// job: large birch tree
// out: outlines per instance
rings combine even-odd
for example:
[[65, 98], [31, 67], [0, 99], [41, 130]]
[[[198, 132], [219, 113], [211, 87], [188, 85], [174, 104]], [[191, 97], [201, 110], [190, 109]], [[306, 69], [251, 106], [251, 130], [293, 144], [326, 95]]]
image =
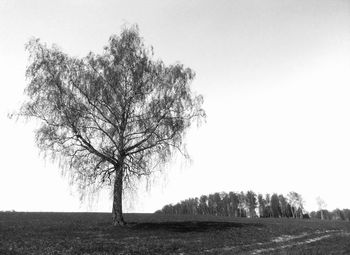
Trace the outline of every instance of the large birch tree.
[[26, 47], [30, 57], [26, 73], [28, 84], [25, 90], [27, 98], [17, 115], [39, 120], [41, 126], [36, 131], [36, 141], [42, 151], [59, 159], [61, 166], [69, 172], [72, 181], [84, 190], [91, 186], [110, 186], [113, 190], [113, 203], [112, 216], [114, 225], [125, 224], [122, 212], [122, 199], [123, 189], [138, 178], [152, 174], [153, 170], [169, 160], [175, 150], [186, 154], [183, 144], [183, 139], [185, 132], [193, 122], [201, 119], [206, 116], [202, 106], [202, 96], [193, 93], [190, 85], [196, 74], [189, 68], [185, 68], [182, 64], [166, 65], [161, 60], [154, 60], [152, 47], [145, 47], [136, 25], [122, 30], [121, 35], [112, 35], [102, 54], [89, 53], [86, 57], [81, 58], [69, 56], [56, 47], [49, 47], [38, 39], [30, 40]]

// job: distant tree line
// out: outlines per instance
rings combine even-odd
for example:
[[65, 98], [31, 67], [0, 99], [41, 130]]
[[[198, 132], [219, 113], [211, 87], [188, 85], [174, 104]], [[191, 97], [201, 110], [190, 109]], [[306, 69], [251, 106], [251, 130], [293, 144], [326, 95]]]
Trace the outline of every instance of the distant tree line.
[[237, 217], [262, 217], [266, 218], [271, 217], [285, 217], [302, 218], [304, 209], [301, 195], [295, 192], [290, 192], [286, 197], [275, 193], [271, 195], [269, 194], [264, 195], [256, 193], [252, 191], [245, 192], [231, 192], [227, 193], [225, 192], [203, 195], [199, 198], [189, 198], [174, 205], [170, 204], [163, 207], [158, 213], [173, 214], [211, 215]]
[[304, 202], [301, 195], [296, 192], [290, 192], [285, 196], [281, 194], [273, 193], [272, 195], [268, 194], [263, 195], [250, 191], [244, 192], [225, 192], [203, 195], [199, 198], [189, 198], [178, 203], [165, 205], [161, 210], [156, 211], [156, 213], [170, 214], [181, 215], [179, 214], [202, 215], [213, 215], [218, 216], [241, 217], [282, 218], [310, 218], [346, 220], [350, 221], [350, 209], [345, 209], [341, 210], [337, 209], [331, 212], [324, 210], [314, 211], [309, 214], [304, 209]]
[[332, 210], [334, 211], [329, 211], [325, 209], [320, 210], [316, 211], [312, 211], [310, 214], [310, 217], [313, 218], [321, 219], [326, 220], [343, 220], [350, 221], [350, 209], [341, 209], [343, 210], [336, 208], [338, 209]]

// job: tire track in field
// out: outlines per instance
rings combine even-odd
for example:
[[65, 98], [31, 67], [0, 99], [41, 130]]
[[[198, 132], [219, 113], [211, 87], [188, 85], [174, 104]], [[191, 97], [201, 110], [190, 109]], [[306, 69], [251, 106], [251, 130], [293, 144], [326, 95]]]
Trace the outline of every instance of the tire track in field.
[[319, 231], [309, 234], [310, 235], [316, 233], [316, 234], [320, 234], [322, 235], [318, 236], [304, 240], [291, 243], [278, 246], [278, 247], [265, 248], [253, 250], [250, 254], [254, 255], [257, 254], [267, 253], [279, 250], [283, 250], [283, 249], [292, 247], [297, 246], [301, 246], [312, 243], [320, 241], [334, 236], [341, 235], [350, 236], [350, 233], [339, 230], [332, 230], [328, 231], [322, 231], [324, 232]]
[[[298, 235], [284, 235], [277, 237], [273, 238], [270, 242], [260, 242], [251, 244], [234, 246], [228, 246], [220, 248], [216, 248], [204, 250], [205, 253], [230, 252], [237, 250], [237, 252], [251, 254], [261, 254], [292, 247], [293, 246], [299, 246], [311, 243], [320, 241], [324, 239], [329, 238], [336, 235], [343, 235], [350, 236], [350, 233], [339, 230], [333, 230], [319, 231], [319, 230], [314, 232], [308, 233], [305, 232]], [[262, 246], [270, 246], [273, 245], [277, 245], [279, 246], [270, 247], [266, 248]], [[302, 238], [304, 240], [295, 241]], [[254, 248], [253, 249], [249, 251], [250, 248]], [[262, 248], [256, 248], [260, 246]], [[304, 239], [303, 238], [308, 238]]]

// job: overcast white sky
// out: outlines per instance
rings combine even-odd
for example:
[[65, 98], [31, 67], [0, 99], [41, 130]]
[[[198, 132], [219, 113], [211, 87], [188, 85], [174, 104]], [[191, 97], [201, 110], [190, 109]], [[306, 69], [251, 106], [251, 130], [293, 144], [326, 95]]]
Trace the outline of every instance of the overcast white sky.
[[81, 204], [74, 188], [69, 186], [67, 179], [61, 176], [58, 166], [41, 158], [34, 142], [33, 124], [9, 120], [6, 115], [20, 106], [26, 84], [24, 74], [28, 56], [24, 50], [24, 45], [32, 36], [39, 37], [43, 42], [58, 44], [64, 52], [77, 56], [85, 56], [89, 51], [100, 52], [111, 34], [119, 33], [124, 23], [137, 23], [147, 45], [153, 45], [157, 57], [169, 64], [179, 61], [196, 71], [197, 76], [193, 84], [194, 90], [204, 95], [207, 123], [199, 128], [195, 127], [189, 132], [186, 140], [193, 164], [186, 164], [179, 158], [163, 169], [167, 176], [157, 180], [150, 191], [146, 192], [143, 185], [127, 207], [128, 211], [153, 212], [168, 203], [174, 203], [186, 198], [219, 191], [246, 191], [287, 193], [292, 190], [301, 193], [306, 201], [306, 210], [316, 210], [315, 197], [320, 196], [325, 200], [329, 209], [350, 207], [349, 191], [350, 153], [350, 0], [215, 0], [104, 1], [62, 0], [58, 1], [36, 0], [0, 0], [0, 175], [0, 210], [37, 211], [111, 211], [111, 202], [107, 194], [102, 194], [98, 202]]

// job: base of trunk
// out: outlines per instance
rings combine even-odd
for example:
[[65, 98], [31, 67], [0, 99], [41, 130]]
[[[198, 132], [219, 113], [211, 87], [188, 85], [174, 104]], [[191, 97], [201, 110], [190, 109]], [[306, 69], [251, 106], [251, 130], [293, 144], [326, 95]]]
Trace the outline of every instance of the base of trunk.
[[114, 211], [113, 209], [112, 216], [112, 222], [113, 226], [122, 226], [126, 225], [126, 223], [123, 217], [123, 214], [119, 211]]
[[125, 226], [126, 225], [126, 221], [125, 223], [124, 219], [120, 219], [122, 220], [117, 220], [113, 221], [113, 226]]

